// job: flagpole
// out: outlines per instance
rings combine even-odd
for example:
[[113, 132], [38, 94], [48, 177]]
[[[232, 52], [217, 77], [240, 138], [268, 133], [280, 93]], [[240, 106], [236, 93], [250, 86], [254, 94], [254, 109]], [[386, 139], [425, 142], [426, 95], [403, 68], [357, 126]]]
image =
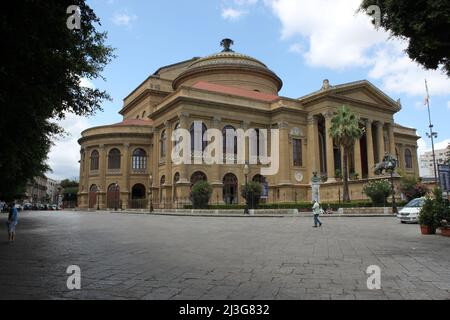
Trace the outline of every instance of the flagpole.
[[437, 137], [437, 133], [433, 131], [433, 127], [434, 127], [431, 121], [431, 116], [429, 100], [430, 97], [426, 78], [425, 80], [425, 85], [427, 94], [426, 99], [428, 113], [429, 121], [429, 127], [430, 131], [429, 135], [427, 132], [427, 136], [431, 139], [432, 149], [433, 164], [434, 170], [435, 183], [439, 186], [440, 186], [440, 182], [438, 180], [437, 170], [436, 165], [436, 161], [434, 143], [434, 138]]

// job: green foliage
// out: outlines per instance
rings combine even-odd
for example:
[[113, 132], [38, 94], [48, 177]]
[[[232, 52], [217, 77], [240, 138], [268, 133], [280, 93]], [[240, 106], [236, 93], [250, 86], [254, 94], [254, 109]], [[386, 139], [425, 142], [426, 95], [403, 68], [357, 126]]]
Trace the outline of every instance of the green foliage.
[[[106, 92], [95, 88], [80, 87], [80, 79], [95, 79], [101, 77], [101, 72], [113, 56], [113, 49], [105, 45], [106, 33], [98, 32], [96, 28], [100, 21], [84, 0], [49, 0], [47, 1], [9, 1], [0, 13], [0, 33], [2, 37], [2, 63], [0, 69], [0, 142], [2, 150], [0, 157], [0, 198], [5, 199], [22, 190], [27, 181], [48, 171], [47, 155], [54, 139], [63, 134], [63, 129], [53, 121], [63, 119], [68, 112], [81, 116], [94, 114], [100, 107], [103, 100], [111, 98]], [[79, 6], [81, 14], [81, 30], [68, 30], [66, 23], [69, 16], [65, 10], [71, 5]]]
[[363, 190], [363, 191], [371, 200], [375, 205], [381, 205], [387, 203], [387, 197], [391, 195], [392, 193], [392, 188], [390, 183], [386, 180], [374, 180], [376, 181], [371, 181], [364, 185]]
[[441, 189], [435, 188], [433, 191], [433, 197], [427, 196], [424, 203], [419, 215], [419, 223], [424, 226], [428, 226], [435, 229], [436, 228], [443, 224], [443, 220], [448, 221], [450, 214], [449, 204], [448, 200], [443, 198]]
[[62, 188], [67, 189], [65, 188], [78, 187], [80, 182], [72, 180], [68, 179], [65, 179], [61, 181], [60, 184]]
[[193, 185], [191, 192], [191, 200], [193, 204], [193, 208], [198, 209], [204, 209], [208, 208], [208, 204], [212, 193], [212, 188], [210, 184], [206, 181], [199, 181]]
[[450, 2], [446, 0], [363, 0], [360, 8], [365, 12], [370, 5], [379, 5], [381, 12], [381, 26], [385, 29], [391, 32], [393, 36], [403, 39], [409, 39], [406, 51], [410, 58], [419, 63], [426, 68], [434, 70], [442, 66], [443, 70], [450, 76], [450, 32]]
[[[299, 202], [297, 203], [283, 203], [259, 204], [258, 209], [298, 209], [302, 211], [311, 211], [312, 206], [311, 202]], [[334, 210], [336, 210], [339, 208], [358, 208], [373, 207], [377, 207], [378, 205], [374, 205], [371, 201], [352, 201], [344, 203], [332, 202], [326, 202], [322, 203], [322, 208], [326, 209], [329, 207]], [[208, 206], [208, 209], [236, 210], [245, 208], [244, 203], [239, 205], [212, 205]], [[401, 201], [396, 204], [400, 207], [404, 206], [407, 202]], [[192, 209], [193, 207], [189, 205], [185, 205], [183, 209]], [[386, 206], [390, 206], [390, 203], [386, 203]], [[382, 203], [380, 206], [385, 206]]]
[[343, 198], [344, 202], [350, 201], [348, 185], [348, 161], [349, 153], [355, 142], [358, 139], [363, 135], [363, 130], [361, 129], [359, 117], [350, 110], [347, 106], [344, 105], [335, 112], [331, 120], [330, 137], [334, 139], [344, 149], [343, 166]]
[[421, 183], [418, 180], [415, 176], [403, 176], [400, 181], [400, 190], [406, 197], [409, 202], [413, 199], [425, 196], [427, 193], [427, 188]]
[[247, 183], [247, 185], [242, 188], [241, 193], [242, 197], [247, 200], [249, 205], [251, 209], [257, 208], [258, 206], [262, 191], [262, 187], [260, 183], [255, 181], [251, 181]]

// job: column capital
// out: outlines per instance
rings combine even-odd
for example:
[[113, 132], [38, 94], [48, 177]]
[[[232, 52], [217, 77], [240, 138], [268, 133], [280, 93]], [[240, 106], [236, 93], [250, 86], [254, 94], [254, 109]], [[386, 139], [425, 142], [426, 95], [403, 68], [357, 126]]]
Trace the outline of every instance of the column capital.
[[324, 112], [321, 114], [325, 117], [323, 118], [330, 120], [333, 116], [334, 114], [335, 113], [330, 110], [329, 110]]
[[317, 124], [318, 120], [316, 116], [315, 115], [311, 115], [307, 117], [307, 123], [310, 124]]
[[212, 125], [215, 127], [217, 127], [221, 121], [222, 119], [222, 118], [218, 116], [214, 116], [211, 121], [212, 121]]
[[384, 126], [384, 122], [377, 120], [378, 121], [374, 121], [374, 124], [378, 127], [383, 127]]
[[289, 127], [289, 123], [286, 121], [281, 121], [277, 123], [279, 129], [288, 129]]
[[124, 143], [123, 146], [128, 149], [130, 147], [130, 143]]
[[249, 125], [250, 127], [250, 122], [248, 121], [242, 121], [241, 123], [241, 127], [244, 129], [248, 129]]
[[179, 112], [178, 114], [178, 118], [180, 119], [184, 118], [188, 118], [190, 115], [189, 113], [185, 112]]
[[374, 121], [371, 119], [364, 119], [364, 122], [366, 126], [371, 125], [372, 125]]
[[104, 144], [100, 144], [98, 145], [99, 149], [103, 149], [101, 150], [105, 149], [105, 145]]

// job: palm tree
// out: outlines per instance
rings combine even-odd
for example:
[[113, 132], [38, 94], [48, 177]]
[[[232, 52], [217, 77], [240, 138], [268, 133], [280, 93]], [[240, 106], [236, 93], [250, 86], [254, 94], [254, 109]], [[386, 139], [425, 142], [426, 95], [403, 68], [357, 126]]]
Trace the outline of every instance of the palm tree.
[[348, 160], [349, 152], [353, 147], [356, 139], [360, 139], [363, 133], [363, 130], [360, 126], [360, 119], [346, 106], [344, 105], [335, 112], [331, 120], [330, 137], [334, 139], [343, 149], [344, 152], [343, 157], [343, 202], [350, 202], [348, 183]]

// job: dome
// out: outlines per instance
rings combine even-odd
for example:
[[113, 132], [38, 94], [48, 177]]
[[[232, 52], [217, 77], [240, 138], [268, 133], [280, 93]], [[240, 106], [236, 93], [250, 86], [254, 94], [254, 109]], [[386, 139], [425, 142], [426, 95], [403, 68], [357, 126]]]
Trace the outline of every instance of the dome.
[[[250, 56], [232, 51], [228, 46], [224, 45], [225, 49], [221, 52], [205, 57], [196, 60], [189, 65], [186, 70], [179, 75], [173, 82], [173, 88], [176, 89], [182, 85], [192, 86], [199, 81], [241, 88], [266, 93], [277, 94], [283, 85], [281, 79], [262, 62]], [[224, 39], [222, 43], [229, 39]]]

